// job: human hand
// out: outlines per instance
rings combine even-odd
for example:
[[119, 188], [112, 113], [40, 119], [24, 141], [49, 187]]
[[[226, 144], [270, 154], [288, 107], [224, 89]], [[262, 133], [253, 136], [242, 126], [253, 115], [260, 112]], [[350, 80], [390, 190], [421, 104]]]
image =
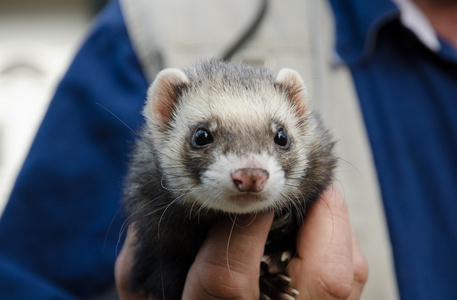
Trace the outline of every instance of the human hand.
[[320, 200], [315, 203], [306, 218], [297, 235], [297, 254], [292, 261], [288, 271], [291, 278], [291, 286], [301, 293], [296, 299], [347, 299], [352, 300], [359, 299], [368, 277], [368, 265], [359, 245], [353, 229], [350, 223], [346, 204], [340, 192], [331, 185], [323, 194]]
[[[273, 218], [273, 212], [266, 214], [258, 214], [253, 221], [253, 216], [239, 216], [236, 220], [236, 226], [229, 217], [220, 221], [210, 230], [205, 241], [199, 251], [194, 263], [189, 271], [183, 293], [183, 299], [220, 299], [226, 296], [230, 298], [259, 299], [259, 285], [260, 263], [264, 247]], [[129, 282], [130, 270], [133, 265], [134, 246], [136, 239], [134, 224], [129, 227], [124, 245], [115, 263], [115, 280], [120, 299], [125, 300], [141, 300], [150, 298], [132, 293], [129, 289]], [[229, 240], [229, 248], [226, 247]]]
[[[367, 280], [368, 268], [349, 221], [348, 214], [344, 200], [338, 191], [331, 187], [324, 193], [319, 201], [313, 206], [298, 233], [297, 248], [297, 255], [292, 261], [288, 269], [292, 286], [301, 293], [294, 299], [358, 299]], [[260, 264], [265, 244], [273, 218], [273, 213], [257, 214], [254, 220], [252, 216], [237, 217], [236, 225], [228, 218], [220, 221], [211, 229], [194, 262], [189, 271], [183, 293], [183, 299], [259, 299], [259, 288]], [[135, 238], [134, 230], [130, 227], [124, 246], [116, 262], [115, 271], [116, 282], [121, 299], [141, 299], [127, 289], [130, 269], [132, 265], [133, 245]]]

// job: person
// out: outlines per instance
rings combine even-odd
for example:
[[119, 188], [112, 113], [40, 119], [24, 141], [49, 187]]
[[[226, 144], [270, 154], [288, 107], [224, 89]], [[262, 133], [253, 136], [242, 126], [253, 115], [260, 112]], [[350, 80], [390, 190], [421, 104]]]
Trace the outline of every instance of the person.
[[457, 292], [457, 222], [455, 217], [457, 213], [457, 105], [456, 97], [457, 93], [457, 2], [445, 0], [374, 0], [370, 1], [356, 0], [342, 1], [330, 0], [335, 19], [336, 37], [336, 51], [339, 58], [351, 71], [367, 130], [379, 179], [391, 241], [400, 299], [454, 299]]
[[[114, 266], [118, 251], [123, 244], [119, 235], [126, 218], [119, 209], [122, 192], [122, 181], [125, 174], [131, 144], [142, 122], [140, 113], [148, 86], [153, 76], [144, 69], [142, 51], [132, 45], [132, 37], [125, 24], [126, 6], [121, 7], [118, 1], [111, 1], [97, 19], [88, 36], [58, 87], [22, 168], [0, 222], [0, 292], [3, 299], [75, 299], [104, 297], [114, 285]], [[302, 299], [358, 298], [366, 281], [367, 267], [350, 225], [344, 199], [332, 188], [313, 209], [300, 232], [299, 255], [291, 267], [291, 275], [295, 288], [300, 291]], [[239, 269], [250, 280], [228, 279], [234, 285], [230, 291], [216, 290], [227, 295], [236, 292], [240, 283], [245, 298], [258, 293], [257, 287], [252, 283], [258, 279], [260, 252], [264, 245], [266, 230], [271, 222], [271, 215], [259, 215], [251, 225], [234, 230], [230, 245], [253, 246], [253, 256], [242, 256], [234, 248], [230, 255], [250, 263]], [[221, 258], [217, 249], [227, 241], [220, 237], [227, 233], [226, 220], [222, 220], [210, 232], [188, 276], [184, 297], [199, 298], [202, 292], [218, 288], [213, 281], [201, 281], [206, 274], [211, 279], [215, 269], [207, 261], [218, 262]], [[134, 233], [130, 230], [116, 267], [116, 276], [121, 297], [132, 297], [125, 285]], [[155, 68], [163, 67], [159, 54]], [[232, 270], [236, 269], [236, 261], [229, 261]], [[316, 254], [313, 258], [303, 252]]]

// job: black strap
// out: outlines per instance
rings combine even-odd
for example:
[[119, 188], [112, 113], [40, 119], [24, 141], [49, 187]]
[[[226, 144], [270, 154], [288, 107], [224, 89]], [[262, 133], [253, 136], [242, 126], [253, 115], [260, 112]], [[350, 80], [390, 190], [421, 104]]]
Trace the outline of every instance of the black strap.
[[247, 29], [243, 35], [241, 36], [239, 40], [230, 47], [222, 57], [221, 59], [225, 61], [230, 61], [233, 55], [250, 39], [251, 39], [254, 34], [257, 30], [262, 21], [263, 20], [267, 10], [269, 0], [262, 0], [262, 2], [257, 16], [253, 22]]

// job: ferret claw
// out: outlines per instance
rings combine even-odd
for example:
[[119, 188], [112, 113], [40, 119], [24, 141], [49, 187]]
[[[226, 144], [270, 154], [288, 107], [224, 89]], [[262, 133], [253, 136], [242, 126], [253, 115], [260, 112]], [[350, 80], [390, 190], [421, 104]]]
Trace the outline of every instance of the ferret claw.
[[261, 259], [261, 262], [263, 262], [267, 264], [267, 265], [271, 264], [271, 258], [267, 255], [263, 255]]
[[280, 279], [287, 282], [291, 282], [291, 278], [282, 274], [279, 274], [278, 277]]
[[259, 299], [264, 300], [271, 300], [271, 298], [266, 295], [262, 293], [261, 296], [261, 298]]
[[298, 295], [301, 293], [297, 290], [289, 286], [287, 289], [287, 293], [293, 295], [297, 296]]
[[283, 294], [285, 293], [281, 294], [281, 298], [284, 300], [295, 300], [295, 298], [288, 294]]
[[283, 262], [291, 260], [292, 256], [291, 252], [289, 251], [284, 251], [281, 256], [281, 262]]

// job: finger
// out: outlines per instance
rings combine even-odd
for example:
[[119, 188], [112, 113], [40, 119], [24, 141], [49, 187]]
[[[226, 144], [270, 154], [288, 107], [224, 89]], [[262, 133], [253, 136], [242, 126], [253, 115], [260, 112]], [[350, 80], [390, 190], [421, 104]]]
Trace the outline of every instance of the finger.
[[115, 265], [115, 281], [119, 296], [120, 299], [125, 300], [131, 300], [135, 299], [139, 300], [145, 298], [135, 294], [130, 291], [129, 286], [130, 271], [133, 265], [133, 258], [135, 247], [135, 243], [137, 239], [136, 232], [134, 228], [134, 224], [131, 224], [127, 231], [127, 235], [123, 247], [116, 260]]
[[353, 252], [352, 233], [345, 201], [337, 189], [331, 186], [323, 193], [321, 198], [314, 204], [299, 231], [297, 243], [297, 256], [291, 264], [290, 271], [293, 286], [300, 292], [303, 299], [347, 299], [351, 293], [353, 280]]
[[226, 218], [217, 223], [210, 231], [195, 260], [188, 274], [183, 295], [189, 299], [234, 298], [241, 297], [248, 299], [259, 299], [259, 285], [260, 263], [263, 255], [264, 247], [273, 218], [273, 212], [264, 214], [259, 214], [255, 216], [239, 216], [235, 219]]
[[353, 281], [352, 290], [351, 294], [349, 298], [351, 300], [355, 300], [359, 299], [363, 291], [363, 289], [367, 281], [369, 272], [368, 264], [363, 254], [359, 245], [358, 240], [355, 234], [354, 230], [352, 230], [353, 265], [354, 273]]

